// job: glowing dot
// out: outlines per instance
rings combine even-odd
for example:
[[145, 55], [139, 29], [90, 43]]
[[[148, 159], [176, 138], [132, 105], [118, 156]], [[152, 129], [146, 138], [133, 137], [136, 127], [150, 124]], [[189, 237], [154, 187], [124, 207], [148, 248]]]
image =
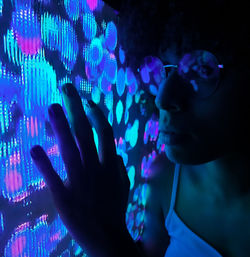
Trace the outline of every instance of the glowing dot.
[[135, 180], [135, 168], [136, 167], [133, 166], [129, 167], [128, 174], [128, 175], [130, 182], [130, 190], [132, 190], [134, 186]]
[[112, 51], [115, 50], [115, 49], [117, 45], [117, 30], [115, 25], [112, 21], [108, 23], [107, 26], [105, 33], [105, 43], [108, 49]]
[[111, 54], [107, 55], [104, 56], [105, 60], [104, 73], [107, 78], [112, 84], [116, 82], [117, 76], [117, 62], [115, 56]]
[[142, 80], [144, 83], [149, 83], [150, 79], [150, 75], [147, 68], [145, 67], [143, 67], [140, 72]]
[[12, 171], [8, 172], [5, 177], [5, 178], [4, 182], [5, 180], [6, 187], [9, 192], [13, 192], [17, 191], [21, 188], [23, 183], [22, 180], [22, 175], [15, 170]]
[[93, 15], [93, 14], [88, 13], [84, 15], [83, 16], [83, 30], [85, 37], [89, 40], [93, 39], [96, 35], [97, 31], [97, 24], [94, 16]]
[[121, 101], [122, 100], [120, 100], [117, 105], [116, 110], [117, 123], [120, 124], [122, 118], [123, 112], [123, 105]]
[[91, 11], [95, 10], [97, 8], [98, 4], [98, 0], [87, 0], [87, 3]]
[[158, 90], [158, 88], [154, 85], [151, 84], [149, 87], [149, 90], [152, 95], [157, 96]]
[[102, 45], [100, 39], [96, 38], [94, 38], [91, 43], [89, 48], [88, 55], [90, 64], [91, 62], [94, 65], [99, 65], [103, 57], [103, 50]]
[[123, 69], [124, 68], [120, 68], [118, 72], [117, 79], [117, 92], [119, 96], [122, 96], [123, 92], [124, 94], [125, 86], [125, 73]]
[[123, 64], [124, 64], [125, 60], [125, 53], [121, 47], [119, 49], [119, 55], [120, 63]]

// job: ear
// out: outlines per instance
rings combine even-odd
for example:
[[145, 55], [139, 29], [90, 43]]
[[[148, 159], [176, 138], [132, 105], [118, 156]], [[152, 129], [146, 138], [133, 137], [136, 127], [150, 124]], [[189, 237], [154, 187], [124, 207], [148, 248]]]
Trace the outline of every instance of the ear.
[[124, 4], [125, 2], [126, 4], [126, 0], [103, 0], [104, 2], [117, 11], [118, 11], [120, 12], [122, 7]]

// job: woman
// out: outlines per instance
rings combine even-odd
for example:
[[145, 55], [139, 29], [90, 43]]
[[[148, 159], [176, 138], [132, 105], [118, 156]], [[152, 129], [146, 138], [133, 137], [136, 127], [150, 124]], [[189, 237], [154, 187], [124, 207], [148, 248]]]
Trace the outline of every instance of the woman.
[[[150, 191], [146, 208], [145, 228], [140, 242], [134, 243], [126, 228], [125, 217], [129, 184], [123, 163], [116, 155], [112, 130], [102, 113], [93, 102], [89, 102], [89, 111], [86, 117], [79, 96], [72, 84], [65, 85], [63, 96], [75, 135], [75, 140], [70, 131], [68, 123], [60, 105], [54, 103], [49, 110], [52, 126], [58, 139], [60, 151], [68, 174], [68, 184], [64, 185], [55, 171], [44, 151], [38, 146], [34, 147], [38, 154], [34, 161], [44, 177], [53, 194], [54, 200], [60, 216], [74, 239], [84, 248], [90, 256], [158, 256], [175, 257], [180, 256], [217, 257], [222, 256], [245, 257], [250, 255], [250, 187], [249, 132], [248, 118], [250, 106], [248, 99], [249, 89], [249, 45], [247, 8], [242, 4], [235, 5], [230, 1], [214, 1], [198, 3], [193, 1], [170, 1], [168, 6], [160, 1], [128, 1], [120, 11], [120, 37], [130, 59], [130, 67], [141, 67], [137, 61], [142, 59], [142, 63], [156, 64], [161, 78], [155, 103], [159, 111], [159, 138], [166, 146], [166, 157], [160, 156], [152, 167], [156, 170], [149, 182]], [[97, 155], [90, 124], [95, 127], [99, 135], [102, 135], [100, 156]], [[57, 114], [53, 116], [51, 110]], [[69, 96], [65, 95], [68, 89]]]

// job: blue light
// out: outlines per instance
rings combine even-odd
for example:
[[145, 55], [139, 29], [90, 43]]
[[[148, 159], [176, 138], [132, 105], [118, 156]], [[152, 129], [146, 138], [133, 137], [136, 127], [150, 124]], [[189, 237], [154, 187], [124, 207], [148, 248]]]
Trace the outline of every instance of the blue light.
[[120, 101], [117, 103], [116, 110], [117, 123], [120, 124], [123, 114], [123, 105], [121, 101]]
[[[36, 144], [41, 145], [59, 176], [64, 182], [67, 178], [67, 173], [59, 149], [58, 142], [48, 115], [48, 107], [53, 103], [59, 103], [62, 107], [69, 122], [70, 130], [74, 134], [72, 127], [70, 114], [66, 111], [66, 104], [62, 98], [62, 86], [66, 83], [73, 83], [78, 91], [82, 101], [85, 112], [87, 112], [86, 101], [91, 98], [100, 107], [109, 123], [113, 127], [117, 152], [122, 158], [131, 183], [130, 187], [131, 191], [137, 188], [136, 176], [141, 174], [139, 167], [132, 164], [139, 158], [136, 154], [139, 148], [139, 124], [137, 109], [139, 101], [137, 95], [138, 86], [134, 73], [130, 68], [125, 66], [125, 54], [117, 39], [116, 17], [112, 10], [106, 12], [109, 7], [102, 9], [104, 3], [100, 0], [83, 0], [76, 2], [72, 0], [55, 1], [47, 0], [39, 0], [39, 5], [35, 4], [34, 0], [11, 0], [11, 9], [5, 7], [5, 2], [0, 0], [0, 16], [6, 27], [2, 36], [2, 46], [0, 56], [0, 188], [1, 207], [0, 214], [0, 233], [9, 238], [8, 242], [3, 243], [4, 256], [51, 256], [56, 249], [58, 256], [85, 255], [74, 241], [65, 244], [64, 238], [68, 237], [68, 232], [57, 213], [54, 207], [50, 193], [42, 175], [32, 161], [29, 151], [32, 146]], [[142, 191], [141, 186], [137, 196], [137, 203], [133, 203], [130, 209], [131, 213], [126, 214], [126, 221], [132, 235], [137, 238], [141, 230], [142, 210], [138, 205]], [[12, 224], [5, 212], [13, 216], [14, 211], [16, 216], [10, 237], [4, 229]], [[98, 141], [102, 137], [93, 129], [94, 140], [97, 150], [100, 145]]]
[[120, 63], [123, 64], [124, 64], [125, 60], [125, 52], [124, 51], [120, 46], [119, 51], [119, 55]]
[[120, 68], [118, 72], [117, 79], [117, 92], [119, 96], [122, 96], [124, 92], [125, 88], [125, 73], [123, 68]]
[[92, 40], [96, 35], [97, 31], [97, 24], [94, 15], [90, 13], [87, 13], [83, 15], [83, 31], [85, 36], [88, 40]]
[[80, 12], [79, 1], [69, 0], [64, 0], [64, 3], [65, 9], [70, 19], [74, 21], [78, 20]]
[[105, 33], [105, 43], [108, 49], [112, 51], [114, 51], [117, 45], [117, 30], [115, 25], [112, 21], [108, 23], [107, 26]]
[[91, 43], [89, 48], [89, 52], [88, 54], [89, 58], [89, 62], [94, 65], [99, 65], [103, 57], [103, 50], [102, 45], [100, 39], [96, 38], [94, 38]]

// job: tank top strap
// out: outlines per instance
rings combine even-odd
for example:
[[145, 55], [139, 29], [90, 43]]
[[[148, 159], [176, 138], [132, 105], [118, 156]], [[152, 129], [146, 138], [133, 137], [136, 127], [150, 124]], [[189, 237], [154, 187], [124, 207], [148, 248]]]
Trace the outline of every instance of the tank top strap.
[[173, 211], [175, 204], [177, 190], [179, 177], [180, 170], [181, 166], [180, 164], [176, 164], [175, 167], [173, 183], [172, 190], [170, 206], [168, 214], [166, 220], [166, 224], [167, 224], [170, 217]]

